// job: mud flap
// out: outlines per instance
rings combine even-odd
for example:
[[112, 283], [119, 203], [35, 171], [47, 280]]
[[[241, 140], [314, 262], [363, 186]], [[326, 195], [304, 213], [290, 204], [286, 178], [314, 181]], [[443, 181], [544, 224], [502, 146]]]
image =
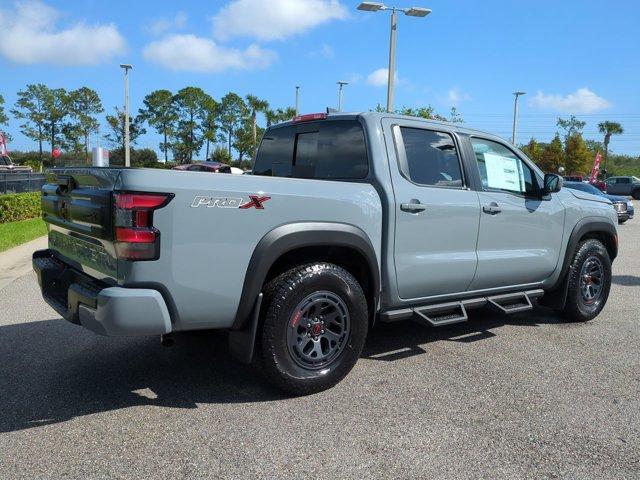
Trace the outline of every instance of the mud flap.
[[230, 352], [236, 359], [245, 364], [250, 364], [252, 360], [254, 351], [255, 341], [263, 297], [263, 293], [260, 293], [255, 302], [249, 320], [242, 330], [230, 331], [228, 337], [228, 343]]

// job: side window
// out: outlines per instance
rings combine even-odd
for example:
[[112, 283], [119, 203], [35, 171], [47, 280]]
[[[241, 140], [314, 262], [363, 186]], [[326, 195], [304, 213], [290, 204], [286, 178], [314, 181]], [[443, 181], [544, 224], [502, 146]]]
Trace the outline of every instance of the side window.
[[201, 171], [203, 170], [202, 166], [198, 165], [192, 165], [187, 168], [188, 171]]
[[537, 184], [532, 169], [527, 165], [508, 148], [496, 142], [472, 137], [471, 140], [484, 190], [500, 190], [523, 195], [534, 195], [537, 191]]
[[322, 121], [289, 125], [268, 130], [261, 143], [254, 165], [253, 174], [269, 176], [341, 180], [362, 179], [368, 175], [369, 169], [364, 132], [360, 123], [355, 120], [341, 120], [331, 121]]
[[401, 127], [400, 129], [406, 155], [407, 163], [405, 174], [409, 176], [410, 180], [421, 185], [451, 187], [462, 187], [462, 174], [457, 150], [452, 137], [446, 133], [407, 127]]
[[621, 177], [619, 178], [617, 183], [622, 184], [629, 184], [631, 183], [630, 178], [626, 177]]

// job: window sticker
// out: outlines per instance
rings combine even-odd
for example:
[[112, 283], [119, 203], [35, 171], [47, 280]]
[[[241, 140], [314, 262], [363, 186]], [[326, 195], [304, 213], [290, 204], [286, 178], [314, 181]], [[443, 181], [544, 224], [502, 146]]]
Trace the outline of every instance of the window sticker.
[[487, 175], [488, 187], [492, 188], [519, 192], [524, 191], [522, 187], [523, 183], [520, 172], [517, 159], [505, 157], [491, 153], [484, 153], [484, 157]]

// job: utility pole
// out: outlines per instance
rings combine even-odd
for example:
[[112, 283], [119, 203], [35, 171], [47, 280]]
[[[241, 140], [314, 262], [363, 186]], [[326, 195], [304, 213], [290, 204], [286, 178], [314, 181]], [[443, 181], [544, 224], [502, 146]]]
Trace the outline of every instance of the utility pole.
[[296, 86], [295, 89], [295, 115], [298, 116], [299, 114], [299, 94], [300, 86]]
[[124, 140], [125, 144], [125, 167], [130, 167], [130, 134], [129, 125], [130, 121], [129, 114], [129, 70], [133, 68], [131, 64], [121, 64], [120, 67], [124, 69], [125, 108], [125, 136]]
[[515, 99], [514, 106], [513, 128], [512, 135], [512, 143], [515, 147], [516, 144], [517, 132], [518, 110], [518, 100], [519, 96], [527, 94], [525, 93], [527, 92], [516, 91], [518, 92], [514, 92]]
[[343, 88], [344, 86], [349, 84], [349, 82], [343, 81], [338, 81], [337, 84], [339, 85], [338, 96], [338, 111], [340, 112], [342, 111], [343, 99]]

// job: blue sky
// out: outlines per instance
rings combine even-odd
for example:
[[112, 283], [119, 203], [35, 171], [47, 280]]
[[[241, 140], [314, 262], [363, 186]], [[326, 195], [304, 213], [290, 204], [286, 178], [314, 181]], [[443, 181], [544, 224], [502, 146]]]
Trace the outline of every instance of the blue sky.
[[[362, 111], [385, 103], [384, 69], [388, 60], [389, 14], [356, 11], [357, 2], [342, 0], [221, 0], [202, 2], [95, 0], [73, 1], [0, 1], [0, 54], [3, 64], [0, 92], [11, 109], [18, 91], [28, 83], [42, 82], [49, 86], [73, 89], [85, 85], [98, 91], [108, 112], [123, 102], [121, 62], [132, 63], [131, 88], [132, 109], [137, 111], [145, 94], [160, 87], [175, 91], [187, 85], [199, 86], [217, 99], [231, 90], [243, 95], [253, 93], [268, 100], [273, 107], [293, 105], [294, 85], [301, 85], [301, 112], [314, 112], [337, 106], [337, 80], [351, 81], [345, 90], [345, 110]], [[587, 122], [585, 137], [600, 139], [596, 124], [604, 119], [621, 122], [626, 134], [611, 141], [612, 151], [640, 155], [640, 69], [637, 32], [640, 2], [633, 0], [609, 2], [585, 0], [542, 1], [413, 0], [414, 4], [434, 10], [427, 18], [399, 17], [396, 106], [432, 106], [444, 114], [455, 104], [468, 125], [510, 138], [514, 90], [528, 92], [522, 100], [518, 139], [521, 143], [533, 136], [546, 141], [556, 132], [555, 118], [573, 113]], [[12, 119], [8, 131], [15, 137], [11, 149], [35, 148], [34, 144], [20, 135], [17, 122]], [[150, 132], [138, 144], [142, 147], [157, 148], [158, 137]]]

